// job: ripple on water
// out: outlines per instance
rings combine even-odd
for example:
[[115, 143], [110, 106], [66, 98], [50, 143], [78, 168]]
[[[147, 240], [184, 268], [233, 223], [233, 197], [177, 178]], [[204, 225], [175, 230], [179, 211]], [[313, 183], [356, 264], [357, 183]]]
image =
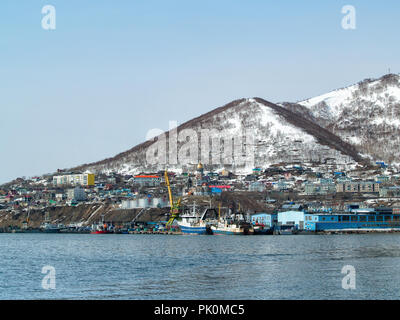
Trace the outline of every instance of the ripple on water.
[[[102, 237], [84, 234], [0, 234], [0, 299], [399, 299], [400, 277], [397, 272], [400, 261], [400, 236], [395, 234], [296, 236], [250, 236], [246, 237], [226, 236], [202, 236], [192, 237], [153, 235], [108, 235]], [[353, 265], [356, 270], [356, 290], [342, 290], [341, 283], [344, 276], [341, 272], [343, 265]], [[44, 275], [40, 271], [45, 264], [56, 268], [56, 290], [45, 290], [40, 287]]]

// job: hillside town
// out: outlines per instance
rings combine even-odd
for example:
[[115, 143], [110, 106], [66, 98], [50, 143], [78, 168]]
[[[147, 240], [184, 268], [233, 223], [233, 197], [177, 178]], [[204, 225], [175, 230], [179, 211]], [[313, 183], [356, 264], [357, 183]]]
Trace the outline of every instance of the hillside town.
[[[347, 212], [349, 208], [364, 209], [385, 208], [393, 213], [400, 205], [400, 172], [383, 162], [376, 162], [375, 166], [357, 168], [349, 172], [330, 170], [329, 166], [304, 166], [282, 163], [263, 168], [253, 168], [252, 172], [246, 175], [237, 175], [226, 169], [216, 172], [210, 171], [200, 163], [193, 166], [193, 171], [177, 173], [172, 171], [167, 172], [172, 197], [182, 199], [181, 207], [189, 207], [195, 203], [200, 207], [222, 207], [225, 214], [240, 211], [248, 221], [254, 221], [253, 217], [265, 215], [277, 217], [278, 213], [297, 211], [303, 215], [307, 213], [318, 213]], [[110, 221], [109, 213], [125, 213], [121, 219], [114, 218], [114, 224], [133, 227], [132, 222], [139, 222], [138, 215], [149, 211], [158, 212], [157, 218], [146, 219], [145, 214], [141, 217], [143, 223], [153, 220], [157, 222], [167, 221], [170, 217], [171, 205], [165, 179], [166, 171], [152, 172], [142, 172], [136, 175], [124, 175], [116, 173], [99, 174], [58, 170], [55, 174], [38, 177], [20, 178], [0, 187], [0, 226], [5, 230], [15, 230], [38, 226], [40, 219], [29, 227], [29, 214], [33, 222], [34, 213], [41, 212], [41, 225], [45, 222], [58, 223], [65, 227], [78, 226], [82, 229], [100, 220]], [[53, 219], [57, 212], [66, 208], [73, 212], [86, 206], [94, 209], [88, 220], [77, 216], [73, 222], [73, 214], [64, 214], [62, 219]], [[285, 220], [280, 224], [287, 224]]]

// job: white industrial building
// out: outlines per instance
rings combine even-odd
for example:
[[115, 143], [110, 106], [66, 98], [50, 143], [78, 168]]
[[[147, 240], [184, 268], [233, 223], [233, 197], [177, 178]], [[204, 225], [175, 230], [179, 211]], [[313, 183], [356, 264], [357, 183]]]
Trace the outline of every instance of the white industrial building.
[[169, 206], [169, 202], [165, 199], [161, 198], [141, 198], [137, 199], [123, 200], [121, 204], [121, 208], [124, 209], [145, 208], [164, 208]]

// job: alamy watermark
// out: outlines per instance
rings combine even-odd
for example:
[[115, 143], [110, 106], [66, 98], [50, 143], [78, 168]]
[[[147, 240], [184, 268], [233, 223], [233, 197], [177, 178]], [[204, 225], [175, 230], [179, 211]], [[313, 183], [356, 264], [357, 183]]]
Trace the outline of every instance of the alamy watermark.
[[344, 7], [343, 5], [341, 12], [346, 15], [342, 18], [341, 24], [342, 28], [346, 30], [352, 29], [356, 29], [356, 10], [354, 6], [350, 5], [345, 5]]
[[54, 267], [49, 265], [47, 265], [43, 267], [41, 273], [46, 275], [44, 277], [42, 280], [41, 285], [43, 289], [47, 290], [54, 289], [52, 290], [56, 289], [56, 271]]
[[346, 290], [352, 290], [356, 289], [356, 271], [354, 266], [350, 265], [344, 265], [341, 271], [342, 274], [345, 274], [345, 276], [342, 280], [342, 288]]
[[44, 16], [43, 16], [41, 21], [41, 25], [44, 30], [55, 30], [56, 28], [56, 10], [54, 6], [52, 5], [46, 5], [44, 6], [43, 6], [41, 11]]
[[254, 133], [252, 129], [242, 129], [240, 134], [235, 133], [231, 133], [227, 130], [220, 130], [213, 128], [196, 130], [189, 128], [178, 130], [176, 121], [169, 121], [169, 127], [170, 129], [168, 133], [164, 133], [161, 129], [153, 129], [148, 132], [146, 136], [146, 140], [154, 139], [154, 143], [147, 148], [146, 153], [146, 163], [149, 165], [178, 165], [185, 165], [196, 164], [200, 162], [203, 164], [220, 165], [254, 166]]
[[[56, 9], [52, 4], [43, 6], [41, 11], [43, 15], [41, 22], [42, 28], [45, 30], [56, 30]], [[341, 13], [345, 15], [341, 21], [341, 25], [343, 29], [347, 30], [352, 29], [356, 29], [356, 8], [352, 5], [346, 5], [341, 8]]]

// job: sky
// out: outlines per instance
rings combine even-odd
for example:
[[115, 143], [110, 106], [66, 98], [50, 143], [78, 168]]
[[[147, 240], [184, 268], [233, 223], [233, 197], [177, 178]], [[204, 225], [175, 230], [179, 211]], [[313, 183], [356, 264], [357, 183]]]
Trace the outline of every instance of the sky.
[[[296, 102], [356, 83], [366, 78], [377, 78], [388, 72], [400, 73], [400, 44], [398, 40], [400, 4], [398, 0], [374, 1], [266, 0], [226, 1], [124, 0], [114, 1], [90, 0], [84, 1], [68, 0], [1, 0], [0, 5], [0, 184], [19, 177], [30, 177], [111, 157], [144, 141], [149, 130], [156, 128], [167, 130], [170, 121], [184, 122], [239, 98], [260, 97], [273, 102], [291, 101]], [[55, 9], [55, 29], [47, 30], [42, 27], [42, 7], [52, 5]], [[343, 29], [342, 24], [344, 5], [353, 5], [356, 15], [355, 29]]]

